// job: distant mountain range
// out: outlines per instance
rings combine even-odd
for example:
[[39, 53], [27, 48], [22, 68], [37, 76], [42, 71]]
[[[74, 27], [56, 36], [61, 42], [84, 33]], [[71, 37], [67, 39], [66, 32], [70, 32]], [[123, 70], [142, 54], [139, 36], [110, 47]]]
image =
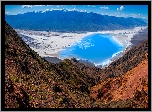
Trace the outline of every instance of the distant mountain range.
[[96, 13], [90, 12], [91, 13], [74, 11], [58, 10], [52, 10], [54, 11], [36, 12], [28, 12], [23, 14], [11, 15], [5, 15], [5, 19], [13, 28], [18, 29], [30, 30], [51, 31], [71, 32], [80, 31], [89, 31], [114, 30], [131, 28], [137, 26], [145, 26], [148, 24], [142, 19], [130, 17], [128, 18], [111, 16], [105, 15], [101, 15]]

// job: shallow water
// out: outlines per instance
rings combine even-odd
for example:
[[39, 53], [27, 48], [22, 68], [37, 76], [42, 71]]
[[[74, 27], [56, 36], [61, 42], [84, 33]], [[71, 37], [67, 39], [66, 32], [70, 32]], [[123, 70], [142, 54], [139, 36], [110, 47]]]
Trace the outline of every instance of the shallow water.
[[124, 46], [121, 45], [114, 40], [111, 35], [105, 34], [95, 34], [91, 35], [84, 37], [81, 41], [77, 42], [70, 47], [66, 48], [66, 49], [61, 51], [59, 54], [60, 58], [62, 59], [74, 57], [78, 59], [81, 59], [88, 60], [96, 64], [100, 64], [101, 65], [106, 61], [110, 59], [113, 55], [124, 50]]

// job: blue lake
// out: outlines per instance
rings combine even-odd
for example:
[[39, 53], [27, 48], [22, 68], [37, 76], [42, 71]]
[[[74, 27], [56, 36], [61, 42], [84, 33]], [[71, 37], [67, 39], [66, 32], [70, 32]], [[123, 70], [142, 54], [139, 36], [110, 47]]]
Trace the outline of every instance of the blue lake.
[[61, 51], [59, 54], [60, 58], [62, 59], [74, 57], [78, 59], [81, 59], [88, 60], [96, 64], [101, 64], [102, 66], [102, 63], [108, 60], [116, 53], [123, 51], [125, 47], [116, 42], [111, 35], [105, 34], [93, 34], [88, 36], [87, 36], [82, 39], [81, 41], [77, 42], [70, 47], [66, 48], [66, 49]]

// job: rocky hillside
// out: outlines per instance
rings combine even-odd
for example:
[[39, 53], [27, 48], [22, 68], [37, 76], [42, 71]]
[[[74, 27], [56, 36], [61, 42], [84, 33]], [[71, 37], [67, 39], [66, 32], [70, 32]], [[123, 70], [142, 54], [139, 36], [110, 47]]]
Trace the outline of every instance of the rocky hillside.
[[48, 62], [43, 59], [26, 45], [25, 43], [10, 26], [6, 23], [5, 24], [5, 49], [6, 47], [5, 54], [5, 76], [6, 80], [5, 85], [5, 107], [8, 108], [32, 107], [35, 108], [48, 108], [55, 107], [53, 108], [62, 107], [76, 107], [74, 108], [83, 107], [89, 107], [92, 102], [93, 101], [89, 95], [89, 90], [90, 86], [94, 83], [91, 83], [93, 79], [85, 75], [86, 74], [82, 71], [76, 66], [71, 64], [70, 60], [65, 60], [61, 63], [57, 64], [53, 64]]
[[[61, 62], [54, 64], [49, 62], [42, 58], [25, 43], [17, 34], [13, 28], [5, 22], [5, 108], [95, 108], [93, 107], [113, 108], [111, 107], [117, 108], [120, 103], [124, 105], [120, 107], [128, 108], [128, 104], [130, 108], [141, 107], [147, 108], [148, 103], [147, 102], [148, 95], [147, 94], [148, 82], [147, 78], [148, 74], [147, 72], [148, 58], [148, 40], [141, 43], [124, 54], [124, 56], [115, 61], [107, 67], [103, 69], [98, 68], [86, 65], [76, 60], [72, 60], [66, 59]], [[131, 90], [131, 94], [126, 93]], [[131, 105], [134, 101], [135, 105]], [[140, 85], [139, 87], [136, 85]], [[133, 88], [132, 90], [131, 85]]]
[[141, 62], [136, 67], [129, 71], [125, 74], [119, 77], [111, 78], [106, 79], [105, 81], [100, 84], [93, 87], [92, 87], [90, 96], [91, 95], [94, 99], [96, 99], [95, 107], [105, 108], [148, 108], [148, 57]]

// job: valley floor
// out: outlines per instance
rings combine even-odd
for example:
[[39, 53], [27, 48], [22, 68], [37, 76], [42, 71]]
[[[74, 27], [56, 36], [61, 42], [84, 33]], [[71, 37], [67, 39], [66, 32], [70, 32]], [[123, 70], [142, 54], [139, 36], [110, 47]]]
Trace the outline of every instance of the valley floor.
[[114, 39], [116, 41], [120, 44], [126, 47], [129, 47], [127, 46], [131, 45], [131, 38], [136, 34], [137, 34], [143, 30], [147, 28], [147, 26], [143, 27], [136, 27], [132, 29], [121, 30], [109, 31], [101, 31], [95, 32], [71, 33], [66, 33], [54, 32], [38, 31], [34, 31], [28, 30], [28, 31], [16, 29], [17, 33], [23, 36], [22, 37], [26, 36], [31, 38], [34, 39], [29, 41], [27, 38], [26, 42], [28, 45], [42, 57], [58, 57], [58, 53], [62, 50], [66, 48], [71, 46], [72, 45], [76, 42], [81, 41], [81, 39], [89, 35], [97, 33], [100, 34], [100, 33], [105, 34], [110, 34]]

